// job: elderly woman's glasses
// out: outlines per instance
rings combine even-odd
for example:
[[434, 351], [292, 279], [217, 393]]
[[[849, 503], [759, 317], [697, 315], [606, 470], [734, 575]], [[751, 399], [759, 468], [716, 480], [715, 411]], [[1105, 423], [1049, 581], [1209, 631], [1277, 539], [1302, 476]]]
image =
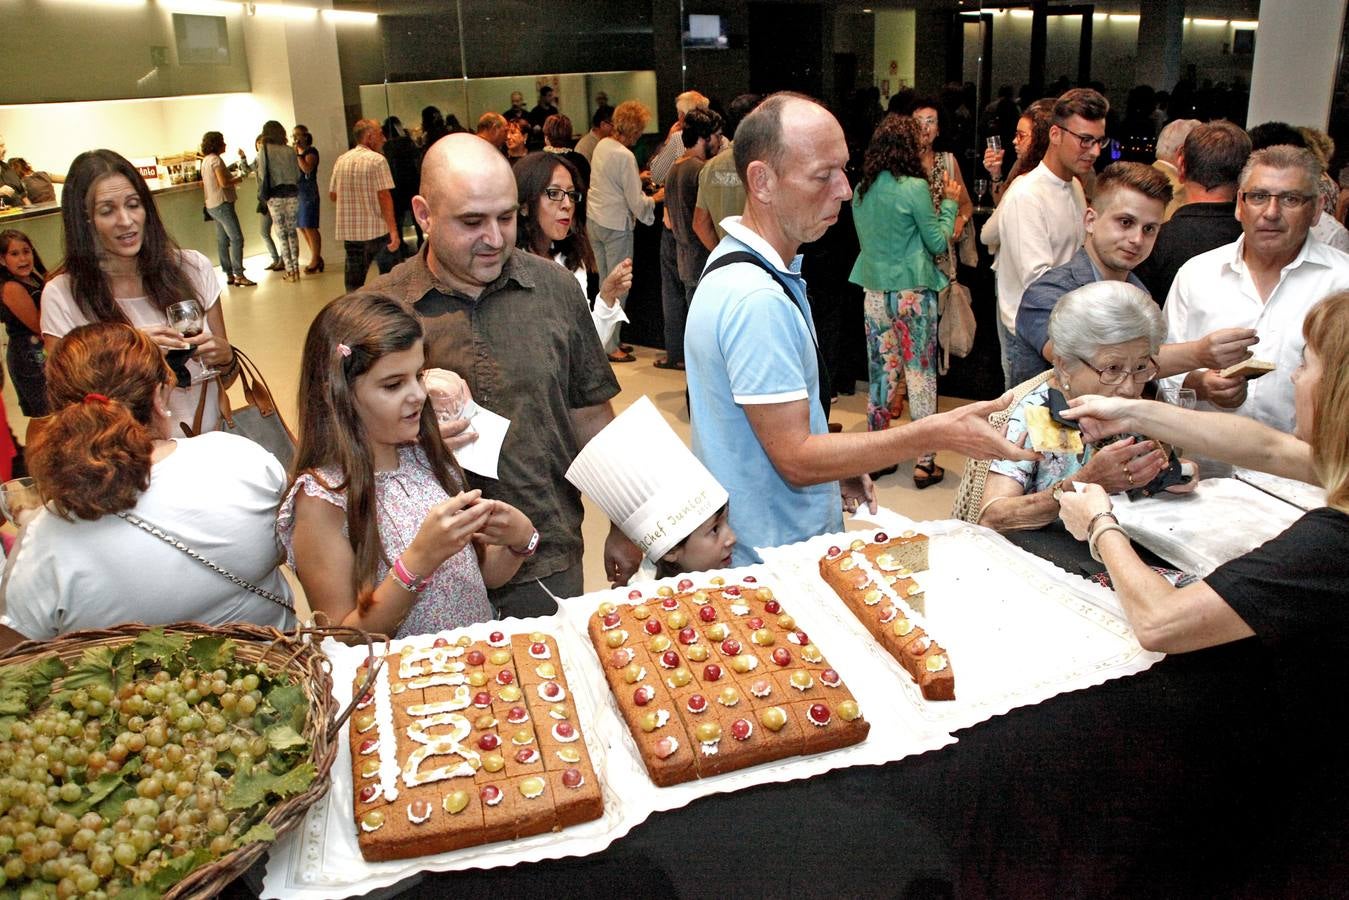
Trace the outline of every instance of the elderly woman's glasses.
[[1112, 365], [1100, 369], [1087, 360], [1077, 357], [1081, 362], [1098, 375], [1099, 380], [1102, 385], [1111, 386], [1119, 385], [1130, 379], [1137, 383], [1144, 383], [1151, 380], [1157, 375], [1158, 367], [1155, 359], [1149, 357], [1146, 361], [1131, 367]]
[[550, 201], [557, 202], [561, 202], [564, 197], [569, 198], [573, 204], [579, 204], [584, 196], [582, 192], [573, 190], [564, 190], [560, 188], [550, 186], [544, 189], [544, 194]]

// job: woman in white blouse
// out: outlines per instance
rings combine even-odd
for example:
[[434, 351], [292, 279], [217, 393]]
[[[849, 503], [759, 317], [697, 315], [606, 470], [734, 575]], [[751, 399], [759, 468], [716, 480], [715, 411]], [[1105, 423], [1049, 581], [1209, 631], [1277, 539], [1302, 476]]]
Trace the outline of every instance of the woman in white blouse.
[[[41, 294], [41, 331], [48, 355], [59, 338], [80, 325], [96, 322], [116, 322], [136, 326], [165, 351], [194, 348], [186, 367], [194, 382], [174, 388], [169, 399], [173, 435], [183, 435], [182, 425], [192, 425], [204, 390], [206, 395], [200, 427], [202, 431], [214, 430], [218, 423], [218, 382], [214, 372], [227, 372], [235, 363], [219, 304], [220, 286], [211, 262], [198, 251], [179, 248], [167, 233], [146, 182], [132, 164], [112, 150], [100, 149], [79, 154], [71, 165], [61, 199], [66, 257]], [[168, 324], [167, 311], [175, 302], [195, 299], [205, 313], [203, 332], [187, 339]]]

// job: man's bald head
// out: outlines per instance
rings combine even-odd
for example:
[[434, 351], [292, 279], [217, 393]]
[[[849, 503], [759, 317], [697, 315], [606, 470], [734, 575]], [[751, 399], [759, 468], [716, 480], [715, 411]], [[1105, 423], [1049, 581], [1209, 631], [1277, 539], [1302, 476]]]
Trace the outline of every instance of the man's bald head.
[[456, 132], [439, 140], [428, 150], [422, 166], [421, 194], [413, 198], [413, 214], [427, 235], [430, 250], [428, 264], [434, 274], [451, 287], [476, 298], [484, 286], [497, 278], [514, 245], [518, 199], [515, 180], [508, 162], [492, 146], [474, 135]]
[[779, 92], [767, 98], [742, 120], [735, 133], [734, 158], [738, 174], [744, 182], [749, 164], [755, 161], [762, 161], [775, 171], [781, 171], [787, 153], [794, 145], [793, 137], [799, 127], [828, 119], [836, 126], [836, 121], [830, 112], [816, 101], [803, 95], [790, 92]]
[[423, 160], [420, 191], [434, 211], [440, 198], [446, 196], [446, 191], [462, 193], [461, 181], [492, 182], [496, 188], [513, 197], [516, 190], [512, 171], [506, 159], [489, 144], [474, 135], [462, 132], [444, 136], [428, 150]]

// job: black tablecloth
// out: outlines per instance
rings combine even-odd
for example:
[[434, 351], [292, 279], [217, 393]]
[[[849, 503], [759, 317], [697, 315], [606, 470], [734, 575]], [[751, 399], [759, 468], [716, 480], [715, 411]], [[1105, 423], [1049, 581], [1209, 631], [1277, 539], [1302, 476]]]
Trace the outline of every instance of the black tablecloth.
[[1253, 641], [1163, 660], [1147, 672], [1051, 699], [958, 732], [956, 745], [888, 765], [839, 770], [815, 778], [708, 797], [679, 810], [654, 815], [604, 852], [590, 857], [449, 874], [431, 874], [401, 892], [404, 897], [515, 897], [744, 896], [1044, 897], [1337, 896], [1349, 887], [1345, 827], [1346, 791], [1341, 764], [1315, 769], [1288, 744], [1272, 689]]

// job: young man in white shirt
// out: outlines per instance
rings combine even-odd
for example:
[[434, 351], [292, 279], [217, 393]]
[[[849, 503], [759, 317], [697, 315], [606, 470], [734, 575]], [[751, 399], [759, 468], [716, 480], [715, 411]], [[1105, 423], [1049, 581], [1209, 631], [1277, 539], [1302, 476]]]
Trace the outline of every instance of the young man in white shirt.
[[1016, 313], [1025, 289], [1049, 269], [1066, 264], [1084, 243], [1086, 200], [1078, 177], [1090, 172], [1105, 143], [1105, 119], [1110, 104], [1100, 93], [1090, 89], [1072, 89], [1061, 96], [1055, 104], [1048, 148], [1040, 166], [1014, 181], [1002, 198], [995, 216], [1000, 243], [994, 265], [999, 305], [998, 326], [1006, 388], [1012, 388], [1009, 350], [1015, 330]]
[[[1278, 370], [1258, 379], [1224, 378], [1211, 369], [1198, 369], [1183, 376], [1183, 386], [1194, 389], [1203, 409], [1228, 408], [1291, 434], [1296, 416], [1290, 375], [1299, 366], [1304, 345], [1302, 326], [1306, 313], [1329, 294], [1349, 289], [1349, 256], [1308, 236], [1311, 224], [1319, 212], [1318, 182], [1322, 167], [1310, 150], [1279, 144], [1253, 152], [1241, 174], [1235, 212], [1244, 232], [1237, 241], [1196, 256], [1179, 269], [1164, 307], [1168, 325], [1167, 343], [1190, 340], [1220, 328], [1256, 328], [1261, 340], [1252, 350], [1256, 358], [1275, 363]], [[1182, 378], [1167, 379], [1170, 386], [1182, 386]]]

